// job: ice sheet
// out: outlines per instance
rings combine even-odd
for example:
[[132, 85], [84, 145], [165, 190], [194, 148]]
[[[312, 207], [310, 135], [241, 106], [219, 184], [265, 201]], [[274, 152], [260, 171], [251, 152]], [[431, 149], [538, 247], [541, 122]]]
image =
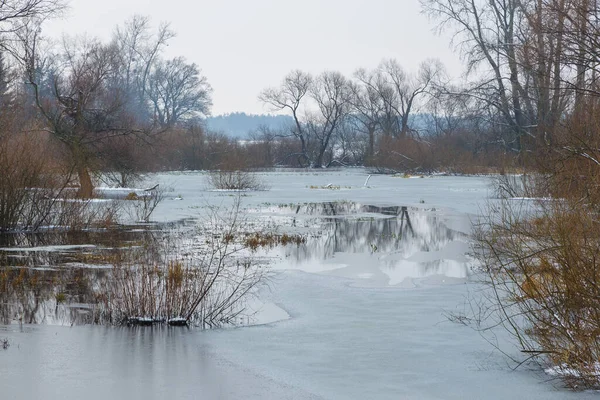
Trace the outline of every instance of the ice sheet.
[[[597, 399], [594, 392], [572, 393], [554, 386], [542, 370], [511, 370], [504, 357], [471, 328], [448, 322], [444, 313], [461, 308], [469, 292], [477, 294], [478, 287], [468, 279], [467, 239], [453, 238], [428, 251], [407, 247], [401, 252], [336, 252], [330, 260], [316, 260], [312, 267], [278, 269], [259, 298], [273, 317], [256, 326], [208, 331], [177, 328], [146, 328], [21, 326], [0, 326], [0, 338], [7, 337], [11, 344], [9, 350], [0, 350], [0, 393], [3, 398], [105, 399], [109, 398], [306, 399]], [[274, 172], [260, 175], [272, 189], [268, 191], [243, 193], [243, 207], [253, 208], [303, 202], [350, 201], [366, 204], [417, 207], [433, 210], [449, 229], [468, 235], [470, 228], [467, 220], [479, 213], [489, 194], [489, 178], [438, 176], [418, 179], [373, 175], [364, 188], [368, 173], [360, 169], [339, 171]], [[232, 205], [235, 194], [209, 191], [205, 172], [161, 174], [151, 177], [152, 182], [175, 188], [170, 196], [158, 206], [152, 219], [162, 222], [202, 216], [208, 205]], [[496, 340], [507, 351], [515, 351], [500, 330]], [[314, 189], [331, 183], [345, 190]]]

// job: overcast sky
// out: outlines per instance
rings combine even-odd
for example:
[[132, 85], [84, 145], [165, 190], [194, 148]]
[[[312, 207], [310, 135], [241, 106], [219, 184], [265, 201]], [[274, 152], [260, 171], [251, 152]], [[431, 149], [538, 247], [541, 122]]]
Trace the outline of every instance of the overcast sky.
[[421, 61], [428, 58], [439, 58], [452, 75], [459, 75], [461, 70], [456, 52], [451, 48], [449, 34], [437, 35], [433, 32], [434, 23], [421, 14], [418, 0], [209, 0], [106, 0], [100, 1], [70, 0], [70, 9], [64, 18], [47, 23], [44, 29], [45, 35], [58, 37], [63, 33], [74, 34], [86, 32], [92, 36], [108, 38], [116, 26], [135, 14], [150, 16], [156, 26], [163, 21], [169, 22], [178, 35], [170, 44], [166, 56], [183, 56], [199, 65], [213, 88], [213, 115], [239, 111], [250, 113], [262, 113], [270, 111], [256, 99], [260, 91], [269, 86], [276, 86], [290, 70], [301, 69], [315, 74], [327, 70], [337, 70], [349, 76], [359, 67], [373, 68], [384, 58], [395, 58], [408, 70], [415, 70]]

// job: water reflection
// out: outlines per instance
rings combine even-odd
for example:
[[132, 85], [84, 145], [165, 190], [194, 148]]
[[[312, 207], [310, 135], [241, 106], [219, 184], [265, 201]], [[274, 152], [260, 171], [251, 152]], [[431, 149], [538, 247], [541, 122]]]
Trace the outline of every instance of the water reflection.
[[[311, 272], [327, 272], [382, 284], [398, 285], [410, 278], [420, 278], [441, 275], [446, 277], [463, 278], [467, 277], [467, 235], [447, 227], [443, 214], [437, 211], [397, 206], [382, 207], [348, 202], [329, 202], [295, 205], [261, 210], [257, 220], [260, 227], [266, 216], [275, 223], [274, 229], [284, 228], [298, 231], [308, 238], [304, 244], [261, 250], [253, 256], [278, 257], [275, 268], [296, 268]], [[111, 262], [123, 252], [129, 252], [136, 247], [152, 260], [152, 252], [165, 247], [164, 242], [196, 223], [189, 220], [175, 225], [122, 227], [118, 229], [79, 232], [7, 233], [0, 234], [0, 323], [7, 324], [12, 322], [62, 324], [98, 323], [103, 317], [95, 306], [103, 301], [101, 289], [111, 283]], [[153, 256], [158, 260], [161, 255], [157, 253]]]
[[0, 267], [7, 267], [50, 268], [75, 263], [91, 265], [102, 264], [106, 254], [114, 249], [138, 245], [156, 236], [157, 231], [126, 228], [117, 229], [76, 232], [67, 231], [61, 232], [9, 233], [0, 234]]
[[3, 268], [0, 272], [0, 323], [5, 324], [16, 322], [31, 324], [43, 323], [67, 325], [72, 324], [91, 323], [95, 320], [93, 304], [97, 301], [93, 290], [102, 281], [106, 279], [106, 270], [92, 270], [80, 268], [61, 268], [41, 270], [22, 268]]
[[221, 239], [219, 225], [204, 224], [202, 228], [183, 222], [173, 230], [171, 226], [138, 226], [110, 230], [90, 231], [77, 234], [52, 231], [40, 235], [14, 234], [4, 240], [5, 247], [0, 248], [0, 321], [4, 323], [12, 322], [62, 324], [100, 323], [107, 324], [167, 322], [171, 324], [188, 323], [205, 327], [212, 327], [237, 324], [245, 305], [245, 295], [251, 293], [264, 274], [260, 265], [232, 255], [241, 242]]
[[[110, 277], [110, 268], [117, 255], [143, 245], [149, 252], [158, 251], [158, 246], [149, 246], [148, 243], [159, 243], [175, 225], [124, 226], [114, 229], [79, 231], [52, 231], [29, 233], [0, 233], [0, 323], [7, 324], [14, 322], [33, 324], [41, 323], [67, 325], [93, 323], [98, 322], [101, 317], [98, 313], [96, 305], [99, 300], [99, 288], [104, 287]], [[188, 225], [187, 221], [176, 226]]]
[[399, 206], [384, 207], [344, 202], [333, 202], [329, 203], [314, 203], [287, 207], [287, 212], [293, 214], [282, 219], [289, 219], [292, 227], [310, 227], [315, 228], [304, 245], [287, 247], [281, 250], [274, 249], [264, 255], [278, 254], [283, 261], [276, 265], [282, 268], [295, 268], [311, 272], [319, 272], [335, 270], [343, 275], [360, 278], [372, 278], [382, 274], [386, 275], [389, 284], [396, 285], [408, 277], [417, 278], [441, 274], [449, 277], [464, 278], [468, 275], [467, 259], [464, 254], [468, 249], [466, 234], [449, 228], [445, 223], [445, 215], [435, 210], [429, 210]]
[[[2, 337], [7, 335], [15, 345], [2, 354], [3, 363], [0, 367], [0, 376], [4, 377], [1, 399], [39, 399], [48, 398], [71, 399], [107, 399], [116, 398], [149, 399], [160, 398], [193, 399], [201, 398], [214, 399], [239, 399], [247, 397], [247, 387], [259, 386], [260, 393], [256, 398], [287, 398], [281, 389], [275, 392], [275, 397], [266, 389], [260, 389], [263, 384], [272, 390], [274, 385], [267, 380], [239, 369], [229, 367], [212, 355], [210, 347], [204, 343], [203, 337], [192, 330], [166, 327], [124, 328], [81, 327], [71, 328], [37, 326], [22, 334], [0, 331]], [[31, 385], [31, 377], [36, 377]]]

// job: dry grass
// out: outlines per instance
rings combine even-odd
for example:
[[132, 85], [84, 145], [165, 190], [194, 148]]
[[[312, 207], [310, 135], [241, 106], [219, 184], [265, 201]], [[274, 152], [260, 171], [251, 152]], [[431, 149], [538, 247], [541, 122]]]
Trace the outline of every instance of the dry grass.
[[52, 270], [40, 271], [22, 267], [18, 268], [0, 267], [0, 321], [5, 324], [10, 324], [13, 319], [25, 323], [43, 323], [46, 318], [56, 314], [56, 307], [61, 303], [67, 303], [72, 300], [81, 303], [90, 303], [94, 301], [93, 284], [103, 273], [103, 271], [85, 271], [81, 269], [71, 268], [63, 270]]
[[270, 233], [255, 233], [246, 235], [243, 242], [246, 247], [255, 252], [259, 248], [272, 248], [279, 245], [285, 246], [289, 244], [300, 245], [306, 243], [306, 238], [300, 235], [288, 234], [283, 234], [279, 235]]

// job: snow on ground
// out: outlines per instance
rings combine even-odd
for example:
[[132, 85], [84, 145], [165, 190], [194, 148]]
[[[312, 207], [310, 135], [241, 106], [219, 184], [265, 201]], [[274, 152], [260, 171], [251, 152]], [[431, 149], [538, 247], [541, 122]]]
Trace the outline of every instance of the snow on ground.
[[[435, 220], [455, 233], [437, 238], [436, 247], [426, 252], [421, 245], [406, 245], [396, 252], [386, 249], [370, 252], [356, 247], [327, 259], [312, 258], [306, 263], [276, 263], [274, 276], [256, 304], [264, 303], [273, 317], [251, 327], [205, 331], [176, 328], [122, 328], [91, 326], [58, 327], [52, 326], [0, 326], [0, 338], [7, 337], [12, 345], [0, 353], [0, 385], [3, 398], [104, 399], [108, 398], [309, 399], [586, 399], [598, 396], [595, 392], [573, 393], [555, 387], [541, 370], [511, 370], [505, 358], [472, 329], [446, 320], [445, 313], [462, 309], [467, 293], [477, 293], [478, 286], [469, 279], [468, 245], [469, 221], [485, 204], [490, 189], [488, 178], [435, 176], [416, 179], [374, 175], [363, 188], [368, 173], [358, 170], [266, 173], [262, 175], [272, 189], [268, 191], [243, 193], [243, 207], [251, 208], [303, 202], [352, 201], [362, 204], [404, 206], [426, 209], [435, 214]], [[156, 209], [153, 220], [170, 221], [203, 215], [207, 204], [228, 206], [233, 203], [233, 193], [208, 191], [204, 173], [175, 173], [155, 176], [156, 183], [173, 187], [173, 193]], [[513, 352], [503, 331], [497, 331], [499, 346]], [[418, 230], [434, 225], [415, 222]], [[341, 189], [321, 188], [330, 183]]]

